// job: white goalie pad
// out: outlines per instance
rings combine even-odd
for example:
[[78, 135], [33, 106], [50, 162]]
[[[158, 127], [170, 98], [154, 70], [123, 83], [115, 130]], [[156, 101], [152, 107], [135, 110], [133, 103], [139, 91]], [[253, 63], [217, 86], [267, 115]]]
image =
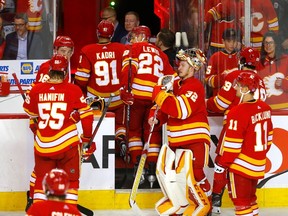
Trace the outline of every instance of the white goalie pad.
[[201, 188], [199, 183], [195, 180], [194, 176], [193, 167], [193, 154], [191, 150], [177, 149], [175, 154], [165, 143], [162, 147], [158, 158], [156, 175], [161, 188], [165, 196], [156, 203], [156, 210], [158, 214], [163, 216], [166, 215], [176, 214], [191, 215], [203, 215], [207, 214], [210, 209], [210, 203], [205, 193]]
[[158, 158], [156, 169], [156, 173], [157, 179], [164, 195], [165, 196], [156, 203], [155, 208], [159, 215], [164, 216], [178, 213], [183, 212], [187, 207], [189, 203], [185, 197], [185, 192], [183, 195], [183, 190], [179, 190], [179, 187], [176, 181], [176, 173], [174, 167], [175, 157], [175, 153], [169, 148], [167, 144], [164, 144], [161, 149]]

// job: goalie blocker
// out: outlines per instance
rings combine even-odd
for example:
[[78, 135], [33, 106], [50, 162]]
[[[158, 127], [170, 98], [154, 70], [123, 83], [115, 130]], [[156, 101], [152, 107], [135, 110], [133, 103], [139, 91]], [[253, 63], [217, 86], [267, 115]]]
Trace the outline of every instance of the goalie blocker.
[[208, 196], [210, 196], [209, 192], [204, 192], [208, 181], [207, 181], [206, 177], [199, 182], [195, 181], [193, 170], [193, 154], [191, 150], [177, 149], [175, 153], [171, 150], [167, 144], [164, 144], [162, 147], [158, 158], [156, 170], [156, 175], [160, 186], [165, 196], [159, 200], [155, 205], [156, 210], [159, 215], [171, 215], [175, 214], [192, 215], [206, 215], [209, 213], [211, 206]]

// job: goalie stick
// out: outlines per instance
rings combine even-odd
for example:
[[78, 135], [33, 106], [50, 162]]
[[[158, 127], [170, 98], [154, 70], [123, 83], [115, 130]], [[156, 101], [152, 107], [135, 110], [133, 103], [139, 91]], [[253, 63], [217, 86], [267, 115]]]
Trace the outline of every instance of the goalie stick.
[[256, 188], [260, 189], [261, 188], [270, 180], [273, 178], [274, 178], [287, 172], [288, 172], [288, 170], [285, 170], [281, 172], [270, 176], [262, 180], [257, 184]]
[[[148, 139], [143, 148], [143, 149], [136, 173], [131, 191], [129, 197], [129, 204], [132, 209], [137, 215], [142, 216], [143, 216], [143, 213], [139, 207], [136, 202], [136, 198], [142, 174], [145, 167], [145, 163], [147, 158], [147, 154], [149, 149], [150, 142], [154, 128], [155, 124], [155, 122], [159, 108], [157, 105], [153, 117], [153, 123], [150, 127], [150, 129]], [[174, 76], [172, 75], [166, 75], [162, 80], [162, 85], [164, 85], [164, 86], [170, 82], [173, 82], [174, 80]], [[169, 91], [171, 89], [166, 89], [166, 91]]]

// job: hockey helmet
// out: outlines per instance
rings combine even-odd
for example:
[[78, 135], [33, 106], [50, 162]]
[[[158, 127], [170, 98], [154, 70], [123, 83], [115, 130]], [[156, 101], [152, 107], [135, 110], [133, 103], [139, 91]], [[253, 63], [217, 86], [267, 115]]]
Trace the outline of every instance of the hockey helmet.
[[60, 169], [53, 169], [45, 175], [42, 183], [43, 189], [47, 196], [50, 195], [61, 196], [66, 195], [66, 193], [69, 187], [69, 179], [68, 175], [64, 170]]
[[205, 63], [206, 65], [207, 60], [204, 53], [199, 49], [195, 48], [189, 48], [191, 49], [182, 50], [184, 49], [179, 50], [177, 54], [176, 55], [177, 58], [182, 61], [187, 61], [189, 65], [193, 67], [195, 70], [199, 70]]
[[240, 51], [240, 61], [239, 59], [240, 68], [241, 70], [242, 66], [251, 66], [255, 67], [259, 64], [260, 60], [260, 55], [259, 51], [255, 49], [250, 47], [247, 47]]
[[98, 37], [111, 38], [113, 36], [114, 32], [114, 24], [111, 22], [107, 20], [103, 20], [98, 24], [97, 29], [97, 33]]
[[57, 36], [55, 40], [53, 45], [54, 47], [54, 49], [58, 49], [60, 47], [65, 47], [63, 46], [69, 47], [73, 49], [74, 49], [74, 43], [70, 37], [66, 36]]
[[66, 57], [62, 55], [58, 54], [56, 54], [51, 58], [50, 63], [50, 70], [56, 71], [60, 71], [65, 72], [67, 71], [68, 63], [68, 61]]
[[246, 71], [245, 72], [241, 72], [236, 79], [236, 82], [240, 84], [242, 86], [247, 86], [250, 92], [254, 93], [258, 88], [259, 86], [259, 78], [256, 73]]
[[143, 37], [142, 41], [143, 40], [149, 40], [149, 39], [151, 36], [151, 32], [149, 28], [149, 27], [142, 25], [141, 26], [137, 26], [133, 28], [130, 34], [132, 38], [133, 37], [134, 38], [140, 36], [138, 35], [142, 35]]

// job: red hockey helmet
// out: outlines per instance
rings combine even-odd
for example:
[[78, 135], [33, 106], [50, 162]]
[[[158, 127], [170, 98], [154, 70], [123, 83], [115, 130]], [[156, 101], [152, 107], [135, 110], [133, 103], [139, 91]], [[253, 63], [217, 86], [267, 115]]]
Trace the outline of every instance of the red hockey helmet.
[[179, 51], [176, 55], [177, 58], [182, 61], [187, 61], [191, 67], [192, 66], [196, 70], [199, 70], [205, 63], [206, 65], [207, 60], [204, 53], [199, 49], [195, 48], [190, 48], [192, 49], [181, 50], [183, 49], [179, 50]]
[[143, 35], [144, 37], [144, 39], [149, 40], [149, 39], [151, 36], [151, 32], [149, 28], [149, 27], [142, 25], [141, 26], [137, 26], [132, 29], [131, 33], [132, 37], [137, 37], [139, 35]]
[[98, 37], [111, 38], [113, 36], [114, 32], [114, 24], [111, 22], [107, 20], [103, 20], [98, 24], [97, 29], [97, 33]]
[[247, 86], [250, 91], [251, 92], [253, 93], [258, 89], [259, 85], [259, 78], [256, 73], [245, 71], [247, 72], [241, 72], [236, 79], [237, 82], [242, 86]]
[[50, 63], [50, 70], [56, 71], [60, 71], [65, 72], [67, 71], [68, 63], [68, 61], [66, 57], [62, 55], [58, 54], [56, 54], [51, 58]]
[[250, 47], [247, 47], [240, 51], [240, 66], [252, 66], [256, 67], [259, 64], [260, 60], [260, 55], [259, 51], [255, 49]]
[[64, 170], [60, 169], [53, 169], [45, 175], [42, 182], [43, 190], [45, 191], [46, 195], [52, 195], [59, 196], [66, 195], [66, 191], [68, 190], [69, 186], [69, 179], [68, 175]]
[[73, 49], [74, 49], [74, 43], [70, 37], [66, 36], [57, 36], [55, 40], [53, 45], [54, 47], [54, 49], [58, 49], [60, 47], [65, 47], [63, 46], [69, 47]]

